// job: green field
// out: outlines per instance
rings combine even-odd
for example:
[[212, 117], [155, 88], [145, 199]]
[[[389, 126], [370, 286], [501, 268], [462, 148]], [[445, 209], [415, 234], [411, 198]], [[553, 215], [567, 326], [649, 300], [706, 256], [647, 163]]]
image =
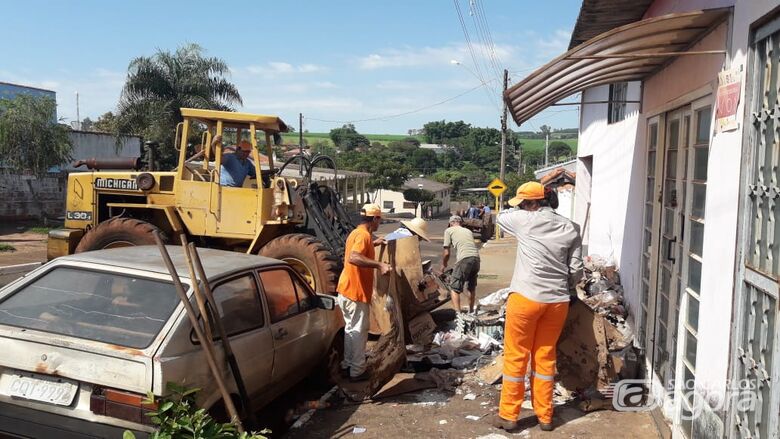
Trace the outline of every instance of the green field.
[[[372, 142], [378, 142], [384, 144], [394, 141], [402, 140], [410, 136], [403, 135], [381, 134], [363, 134]], [[333, 145], [329, 137], [329, 133], [304, 133], [304, 138], [307, 144], [311, 145], [316, 142], [325, 142], [329, 145]], [[523, 145], [523, 151], [537, 150], [544, 151], [544, 139], [520, 139]], [[298, 144], [298, 133], [283, 134], [284, 144]], [[562, 141], [570, 145], [575, 152], [577, 147], [577, 139], [555, 139], [551, 141]], [[422, 142], [424, 142], [421, 136], [413, 136]]]
[[[405, 135], [381, 134], [363, 134], [370, 142], [378, 142], [386, 145], [389, 142], [402, 140], [411, 136]], [[330, 145], [332, 145], [329, 135], [329, 133], [304, 133], [304, 138], [307, 144], [311, 144], [315, 142], [325, 142]], [[289, 144], [297, 144], [299, 137], [298, 133], [292, 133], [290, 134], [283, 134], [284, 143]], [[419, 136], [413, 136], [422, 142], [424, 140]]]

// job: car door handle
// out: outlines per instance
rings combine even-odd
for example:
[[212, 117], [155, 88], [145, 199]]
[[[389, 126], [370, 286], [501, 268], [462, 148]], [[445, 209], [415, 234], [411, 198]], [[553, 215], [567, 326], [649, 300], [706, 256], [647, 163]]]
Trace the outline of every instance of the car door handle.
[[279, 328], [276, 332], [273, 338], [277, 340], [282, 339], [288, 335], [288, 333], [286, 329], [284, 328]]

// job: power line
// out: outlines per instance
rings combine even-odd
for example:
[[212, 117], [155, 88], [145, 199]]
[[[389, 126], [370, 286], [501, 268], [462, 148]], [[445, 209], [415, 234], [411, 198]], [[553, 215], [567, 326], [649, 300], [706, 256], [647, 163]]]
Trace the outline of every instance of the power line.
[[[473, 47], [471, 41], [467, 26], [463, 17], [460, 7], [459, 0], [453, 0], [453, 1], [469, 52], [475, 67], [477, 77], [483, 84], [486, 82]], [[492, 103], [500, 110], [498, 103], [500, 100], [492, 88], [487, 88], [487, 94]], [[491, 99], [491, 94], [493, 95]]]
[[475, 87], [465, 91], [459, 94], [441, 101], [412, 110], [400, 113], [384, 116], [378, 116], [364, 119], [354, 120], [334, 120], [320, 119], [311, 117], [307, 117], [308, 120], [330, 123], [344, 124], [351, 123], [355, 123], [373, 121], [381, 121], [404, 116], [420, 112], [430, 108], [450, 102], [487, 85], [487, 84], [495, 80], [490, 80]]
[[484, 59], [488, 70], [492, 69], [495, 76], [500, 78], [502, 73], [502, 69], [496, 59], [494, 46], [490, 37], [489, 36], [489, 26], [484, 15], [484, 11], [481, 7], [481, 4], [476, 0], [469, 0], [472, 19], [477, 34], [481, 41], [481, 51], [485, 54]]

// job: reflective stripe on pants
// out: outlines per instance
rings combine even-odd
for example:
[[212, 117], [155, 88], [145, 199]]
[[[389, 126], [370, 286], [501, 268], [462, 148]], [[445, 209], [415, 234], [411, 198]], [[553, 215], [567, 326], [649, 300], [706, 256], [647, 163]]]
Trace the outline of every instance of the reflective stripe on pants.
[[507, 302], [505, 327], [503, 380], [499, 412], [499, 417], [516, 422], [520, 413], [521, 405], [524, 399], [525, 386], [524, 380], [530, 358], [533, 371], [531, 382], [532, 403], [535, 413], [540, 423], [551, 423], [553, 412], [553, 395], [556, 353], [556, 344], [564, 325], [568, 311], [569, 302], [557, 303], [541, 303], [532, 301], [517, 293], [511, 293]]
[[350, 368], [350, 376], [355, 377], [363, 373], [366, 369], [366, 363], [365, 350], [368, 334], [370, 320], [369, 315], [370, 309], [368, 303], [354, 301], [339, 294], [337, 298], [338, 304], [342, 311], [345, 323], [344, 352], [344, 358], [341, 364], [342, 369]]

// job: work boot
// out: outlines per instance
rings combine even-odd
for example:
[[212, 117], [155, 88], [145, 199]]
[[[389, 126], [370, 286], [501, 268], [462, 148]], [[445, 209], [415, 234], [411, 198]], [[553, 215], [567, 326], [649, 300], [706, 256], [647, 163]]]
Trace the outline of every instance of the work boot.
[[539, 422], [539, 428], [543, 431], [550, 432], [548, 431], [553, 431], [554, 428], [552, 423], [545, 423]]
[[510, 421], [503, 418], [497, 415], [489, 420], [490, 422], [495, 428], [500, 429], [507, 431], [517, 430], [518, 425], [517, 421]]
[[368, 380], [370, 377], [370, 372], [367, 370], [361, 374], [357, 376], [350, 376], [349, 379], [350, 382], [359, 382]]

